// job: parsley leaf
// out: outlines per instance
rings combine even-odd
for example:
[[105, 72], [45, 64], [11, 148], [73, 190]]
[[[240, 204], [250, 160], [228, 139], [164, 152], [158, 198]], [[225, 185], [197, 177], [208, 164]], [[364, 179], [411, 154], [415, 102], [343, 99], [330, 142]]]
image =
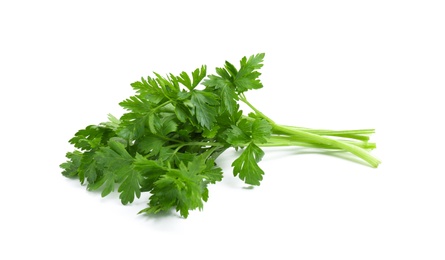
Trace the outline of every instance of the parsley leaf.
[[191, 97], [191, 102], [194, 106], [197, 121], [198, 121], [201, 126], [210, 129], [215, 125], [217, 114], [216, 104], [217, 106], [219, 103], [216, 95], [210, 92], [200, 91], [193, 91]]
[[68, 159], [68, 161], [64, 162], [59, 166], [63, 169], [62, 174], [67, 177], [73, 177], [78, 175], [78, 170], [81, 163], [81, 161], [83, 154], [79, 151], [75, 151], [73, 152], [69, 152], [65, 155]]
[[262, 169], [258, 166], [258, 162], [264, 157], [264, 153], [255, 143], [250, 143], [242, 153], [240, 157], [238, 158], [232, 163], [234, 176], [237, 176], [239, 173], [239, 178], [244, 181], [248, 184], [255, 185], [260, 185], [260, 182], [263, 178], [264, 173]]
[[123, 144], [117, 141], [111, 140], [108, 147], [103, 147], [96, 153], [98, 154], [96, 158], [97, 162], [104, 171], [104, 179], [103, 185], [105, 185], [104, 191], [101, 195], [105, 196], [114, 190], [114, 183], [122, 183], [118, 190], [121, 193], [120, 198], [124, 205], [133, 202], [135, 194], [139, 199], [140, 195], [140, 188], [139, 183], [141, 179], [140, 172], [134, 170], [132, 166], [134, 159], [128, 152]]

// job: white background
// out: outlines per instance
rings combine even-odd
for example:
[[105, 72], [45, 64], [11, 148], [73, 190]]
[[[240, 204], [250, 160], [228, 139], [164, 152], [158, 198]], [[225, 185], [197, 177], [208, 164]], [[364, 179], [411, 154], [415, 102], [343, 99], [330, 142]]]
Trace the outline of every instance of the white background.
[[[1, 158], [0, 217], [1, 259], [240, 259], [393, 259], [445, 259], [445, 218], [444, 115], [445, 59], [445, 7], [442, 1], [225, 1], [0, 1], [0, 68]], [[193, 211], [187, 220], [174, 213], [153, 217], [136, 214], [146, 205], [147, 194], [130, 206], [122, 206], [116, 195], [105, 198], [88, 191], [76, 181], [64, 178], [58, 166], [72, 147], [67, 142], [79, 128], [105, 121], [107, 113], [122, 114], [118, 102], [133, 94], [129, 84], [156, 71], [162, 74], [190, 71], [206, 63], [211, 73], [226, 60], [236, 63], [242, 56], [266, 52], [262, 78], [265, 88], [247, 94], [249, 100], [277, 122], [307, 127], [339, 129], [376, 128], [377, 133], [372, 137], [379, 147], [372, 153], [384, 162], [377, 170], [347, 159], [340, 154], [329, 155], [301, 149], [267, 150], [261, 165], [266, 174], [261, 186], [250, 189], [232, 175], [230, 165], [235, 157], [234, 151], [225, 153], [219, 161], [225, 172], [224, 181], [210, 187], [210, 198], [203, 211]]]

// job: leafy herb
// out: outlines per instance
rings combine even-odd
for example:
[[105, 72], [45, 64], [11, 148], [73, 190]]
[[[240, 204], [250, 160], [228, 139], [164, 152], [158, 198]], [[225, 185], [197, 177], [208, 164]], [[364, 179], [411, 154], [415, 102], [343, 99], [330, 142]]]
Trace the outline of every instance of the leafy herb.
[[[127, 112], [118, 119], [109, 114], [109, 121], [81, 129], [69, 141], [77, 150], [66, 154], [68, 160], [60, 165], [63, 170], [62, 175], [69, 177], [76, 177], [90, 190], [101, 190], [103, 197], [117, 189], [123, 205], [131, 203], [144, 192], [150, 192], [148, 207], [140, 212], [150, 214], [168, 210], [173, 208], [186, 218], [191, 210], [203, 208], [203, 204], [209, 197], [208, 185], [223, 180], [223, 171], [214, 163], [219, 155], [229, 148], [243, 149], [242, 153], [232, 164], [234, 174], [247, 184], [260, 185], [264, 173], [259, 164], [264, 154], [263, 147], [284, 146], [299, 146], [347, 151], [362, 159], [373, 167], [377, 167], [380, 162], [367, 152], [376, 146], [369, 141], [369, 135], [375, 132], [371, 129], [342, 131], [320, 130], [280, 125], [263, 114], [246, 99], [245, 92], [264, 87], [259, 79], [264, 53], [241, 58], [239, 68], [226, 61], [223, 67], [216, 69], [216, 75], [207, 75], [205, 65], [188, 74], [184, 71], [178, 75], [170, 74], [164, 77], [154, 72], [154, 77], [147, 77], [131, 85], [137, 94], [119, 103]], [[246, 116], [240, 109], [240, 102], [244, 103], [254, 111]]]

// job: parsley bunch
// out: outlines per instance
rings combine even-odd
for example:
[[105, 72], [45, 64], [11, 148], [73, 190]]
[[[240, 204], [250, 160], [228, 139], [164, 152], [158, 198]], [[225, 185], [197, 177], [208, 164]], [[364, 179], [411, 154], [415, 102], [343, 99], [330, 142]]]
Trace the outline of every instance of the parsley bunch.
[[[141, 213], [156, 213], [174, 208], [186, 219], [190, 210], [203, 209], [203, 203], [208, 200], [208, 185], [222, 180], [223, 174], [222, 169], [214, 163], [219, 155], [229, 148], [243, 149], [242, 153], [232, 164], [234, 174], [247, 184], [259, 186], [265, 172], [258, 165], [264, 154], [262, 147], [285, 146], [299, 146], [347, 151], [362, 159], [373, 167], [377, 167], [380, 162], [367, 152], [376, 146], [367, 140], [374, 130], [370, 129], [342, 131], [320, 130], [280, 125], [276, 123], [257, 109], [246, 99], [245, 91], [264, 87], [259, 79], [264, 53], [241, 58], [239, 68], [226, 61], [224, 67], [216, 68], [216, 75], [207, 75], [205, 65], [189, 74], [185, 72], [175, 75], [162, 76], [154, 72], [153, 76], [131, 84], [136, 94], [121, 102], [120, 106], [128, 111], [118, 119], [109, 114], [109, 121], [95, 125], [90, 125], [79, 131], [69, 141], [77, 149], [66, 154], [68, 160], [60, 165], [64, 176], [77, 178], [90, 190], [101, 190], [102, 197], [108, 195], [117, 188], [123, 205], [131, 203], [144, 192], [150, 192], [148, 206]], [[240, 108], [241, 101], [254, 111], [246, 116]]]

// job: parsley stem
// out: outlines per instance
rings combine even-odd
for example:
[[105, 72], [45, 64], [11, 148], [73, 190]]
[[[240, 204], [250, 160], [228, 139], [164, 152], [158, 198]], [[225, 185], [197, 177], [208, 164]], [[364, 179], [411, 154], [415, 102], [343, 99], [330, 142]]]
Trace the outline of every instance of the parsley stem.
[[338, 148], [349, 152], [359, 157], [368, 163], [375, 168], [380, 164], [380, 161], [371, 155], [364, 149], [346, 142], [341, 141], [329, 138], [312, 133], [297, 129], [283, 126], [275, 124], [272, 124], [273, 130], [298, 138], [300, 137], [313, 143], [321, 144], [329, 146]]
[[[363, 141], [367, 141], [369, 140], [369, 136], [368, 135], [375, 133], [375, 129], [367, 129], [345, 130], [338, 130], [316, 129], [306, 128], [294, 126], [281, 125], [284, 127], [300, 130], [324, 136], [333, 136], [346, 138], [359, 140]], [[254, 118], [247, 116], [243, 116], [243, 118], [254, 122]]]
[[243, 102], [251, 108], [257, 115], [266, 120], [273, 125], [275, 124], [275, 122], [253, 106], [247, 99], [244, 94], [245, 93], [240, 93], [239, 96], [241, 101]]
[[290, 126], [283, 126], [285, 127], [293, 129], [301, 130], [312, 133], [325, 136], [333, 136], [347, 138], [359, 140], [363, 141], [367, 141], [369, 140], [369, 136], [368, 135], [375, 133], [375, 129], [369, 129], [347, 130], [335, 130], [317, 129], [313, 129], [300, 127]]
[[292, 126], [284, 126], [290, 128], [302, 130], [314, 133], [321, 134], [331, 135], [332, 134], [374, 134], [376, 130], [372, 129], [366, 129], [346, 130], [335, 130], [319, 129], [315, 129], [307, 128]]
[[158, 109], [160, 109], [165, 106], [172, 103], [172, 101], [170, 100], [168, 101], [167, 101], [157, 106], [152, 109], [151, 109], [150, 113], [154, 114]]
[[193, 146], [210, 147], [221, 147], [225, 146], [221, 143], [215, 142], [183, 142], [185, 143], [180, 143], [168, 146], [169, 147], [173, 148], [176, 147], [180, 149], [181, 148], [185, 146]]
[[215, 142], [190, 142], [182, 144], [185, 146], [201, 146], [205, 147], [208, 146], [217, 147], [221, 147], [225, 146], [221, 143]]
[[[290, 146], [298, 146], [315, 148], [328, 149], [338, 149], [338, 147], [334, 147], [329, 145], [322, 144], [309, 142], [308, 140], [302, 140], [301, 138], [297, 138], [290, 136], [280, 136], [282, 135], [276, 136], [274, 135], [269, 138], [266, 143], [262, 144], [258, 144], [259, 146], [263, 147], [267, 147]], [[376, 148], [376, 144], [369, 142], [360, 142], [350, 141], [344, 140], [346, 141], [341, 141], [355, 146], [370, 150]]]
[[[271, 119], [265, 115], [257, 109], [248, 101], [243, 93], [239, 94], [240, 100], [250, 107], [258, 116], [268, 121], [272, 126], [272, 131], [275, 133], [280, 133], [288, 135], [309, 143], [314, 144], [319, 144], [327, 146], [344, 150], [349, 152], [357, 156], [365, 161], [375, 168], [380, 164], [380, 161], [371, 155], [364, 149], [355, 145], [343, 141], [337, 140], [323, 136], [323, 131], [318, 130], [319, 133], [315, 133], [318, 131], [311, 132], [311, 130], [295, 127], [278, 125]], [[347, 137], [352, 135], [355, 139], [360, 138], [355, 133], [347, 132], [342, 134]], [[331, 131], [325, 131], [324, 134], [327, 135], [337, 135]], [[363, 139], [367, 140], [366, 137]], [[367, 130], [363, 132], [370, 131]], [[340, 132], [340, 137], [342, 135]]]

